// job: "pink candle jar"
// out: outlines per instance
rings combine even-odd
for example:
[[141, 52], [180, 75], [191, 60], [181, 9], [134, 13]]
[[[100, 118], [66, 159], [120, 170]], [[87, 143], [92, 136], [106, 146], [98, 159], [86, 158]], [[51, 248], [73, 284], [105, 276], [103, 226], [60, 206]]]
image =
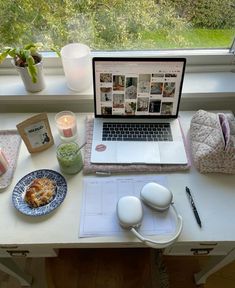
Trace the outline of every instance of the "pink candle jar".
[[58, 129], [60, 138], [64, 141], [71, 141], [76, 139], [77, 135], [77, 122], [76, 117], [74, 113], [70, 111], [64, 111], [57, 113], [55, 117], [56, 124]]
[[8, 169], [8, 165], [9, 165], [7, 160], [1, 148], [0, 149], [0, 176], [4, 174], [7, 170]]

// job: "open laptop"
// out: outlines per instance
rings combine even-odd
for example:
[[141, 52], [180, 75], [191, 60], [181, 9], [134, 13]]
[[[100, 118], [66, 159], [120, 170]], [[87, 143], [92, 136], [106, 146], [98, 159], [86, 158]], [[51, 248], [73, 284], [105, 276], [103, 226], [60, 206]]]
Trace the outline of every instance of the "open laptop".
[[94, 107], [95, 113], [91, 157], [91, 163], [128, 164], [187, 164], [187, 159], [181, 129], [177, 118], [178, 114], [186, 62], [186, 58], [116, 58], [94, 57], [93, 62]]

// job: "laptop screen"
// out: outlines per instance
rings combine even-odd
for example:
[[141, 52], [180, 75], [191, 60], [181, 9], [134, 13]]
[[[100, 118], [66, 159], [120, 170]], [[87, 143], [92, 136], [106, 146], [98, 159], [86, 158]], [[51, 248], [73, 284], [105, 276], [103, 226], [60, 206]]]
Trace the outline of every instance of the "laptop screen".
[[100, 117], [145, 117], [161, 118], [168, 117], [177, 117], [181, 95], [186, 59], [181, 58], [113, 58], [93, 57], [93, 77], [95, 116]]

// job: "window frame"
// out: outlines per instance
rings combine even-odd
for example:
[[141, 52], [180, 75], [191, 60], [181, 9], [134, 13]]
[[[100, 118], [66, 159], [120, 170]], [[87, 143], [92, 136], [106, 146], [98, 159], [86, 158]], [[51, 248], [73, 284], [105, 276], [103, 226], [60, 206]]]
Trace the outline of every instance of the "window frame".
[[[164, 50], [125, 50], [115, 51], [95, 50], [91, 51], [92, 57], [96, 56], [111, 57], [184, 57], [187, 59], [186, 72], [211, 72], [234, 71], [235, 67], [235, 60], [234, 49], [233, 44], [231, 48], [223, 49], [190, 49], [182, 50], [184, 49]], [[63, 74], [63, 69], [61, 60], [55, 52], [41, 52], [43, 59], [43, 64], [47, 74], [52, 75]], [[12, 64], [12, 59], [8, 57], [0, 66], [0, 75], [6, 75], [17, 74], [17, 73]]]
[[[234, 79], [235, 67], [235, 57], [234, 52], [229, 49], [190, 49], [186, 50], [163, 50], [155, 51], [151, 50], [139, 51], [92, 51], [92, 56], [117, 57], [185, 57], [187, 60], [184, 83], [181, 100], [181, 110], [193, 110], [198, 109], [213, 110], [230, 110], [235, 111], [235, 83]], [[25, 90], [16, 70], [13, 66], [11, 58], [7, 58], [0, 67], [0, 112], [35, 112], [46, 111], [50, 112], [66, 110], [81, 112], [93, 112], [93, 87], [79, 93], [71, 90], [67, 87], [61, 60], [55, 52], [42, 52], [43, 60], [44, 72], [46, 79], [46, 89], [37, 93], [30, 93]]]

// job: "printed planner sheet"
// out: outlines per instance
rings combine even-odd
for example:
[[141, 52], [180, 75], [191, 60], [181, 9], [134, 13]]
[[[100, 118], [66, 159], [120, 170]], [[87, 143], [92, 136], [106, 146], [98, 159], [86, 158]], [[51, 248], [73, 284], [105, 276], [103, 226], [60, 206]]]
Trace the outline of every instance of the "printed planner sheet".
[[[119, 198], [129, 195], [139, 197], [141, 189], [146, 183], [152, 182], [156, 182], [167, 187], [166, 181], [166, 177], [151, 175], [145, 176], [125, 176], [93, 177], [89, 176], [84, 178], [82, 207], [81, 211], [80, 232], [79, 237], [88, 237], [107, 236], [120, 235], [124, 233], [131, 233], [121, 227], [120, 227], [116, 213], [116, 206]], [[176, 221], [173, 209], [171, 206], [169, 210], [162, 212], [158, 212], [143, 204], [144, 215], [141, 226], [139, 230], [142, 234], [148, 235], [165, 234], [174, 233], [176, 226]]]

